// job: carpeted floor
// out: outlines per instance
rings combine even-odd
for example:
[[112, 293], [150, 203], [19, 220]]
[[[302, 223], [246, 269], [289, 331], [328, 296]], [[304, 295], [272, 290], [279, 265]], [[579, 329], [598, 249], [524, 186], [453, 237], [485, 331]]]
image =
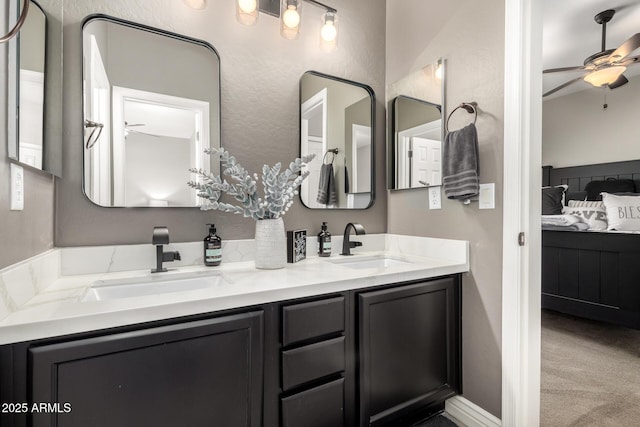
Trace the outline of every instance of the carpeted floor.
[[542, 311], [541, 394], [541, 427], [573, 426], [614, 427], [640, 425], [640, 331], [587, 320], [548, 311]]
[[453, 421], [445, 415], [440, 414], [433, 417], [414, 425], [413, 427], [458, 427], [458, 424]]

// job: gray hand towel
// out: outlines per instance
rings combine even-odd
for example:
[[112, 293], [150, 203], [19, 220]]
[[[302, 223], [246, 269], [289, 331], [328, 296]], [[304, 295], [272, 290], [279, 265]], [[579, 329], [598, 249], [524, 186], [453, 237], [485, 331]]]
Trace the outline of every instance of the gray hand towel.
[[317, 202], [321, 204], [329, 205], [333, 205], [337, 203], [337, 197], [335, 183], [334, 173], [332, 164], [323, 164], [320, 173], [318, 193], [317, 198]]
[[450, 132], [446, 135], [443, 150], [443, 188], [447, 199], [466, 200], [479, 194], [479, 170], [478, 147], [477, 132], [474, 124], [470, 124], [459, 130]]

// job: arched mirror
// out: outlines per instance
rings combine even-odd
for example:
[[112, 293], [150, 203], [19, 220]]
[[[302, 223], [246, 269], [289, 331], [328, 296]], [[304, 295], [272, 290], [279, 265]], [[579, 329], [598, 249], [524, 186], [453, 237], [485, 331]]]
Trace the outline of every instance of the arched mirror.
[[306, 207], [316, 209], [365, 209], [372, 205], [374, 198], [374, 94], [372, 89], [366, 85], [315, 72], [309, 71], [304, 74], [300, 82], [300, 155], [313, 153], [317, 155], [308, 167], [310, 175], [302, 184], [300, 192], [302, 202]]
[[84, 98], [84, 192], [92, 202], [105, 207], [186, 207], [199, 206], [202, 200], [185, 184], [192, 178], [189, 168], [197, 168], [218, 174], [218, 164], [203, 152], [208, 147], [220, 147], [220, 59], [214, 48], [206, 42], [106, 16], [92, 16], [83, 24]]

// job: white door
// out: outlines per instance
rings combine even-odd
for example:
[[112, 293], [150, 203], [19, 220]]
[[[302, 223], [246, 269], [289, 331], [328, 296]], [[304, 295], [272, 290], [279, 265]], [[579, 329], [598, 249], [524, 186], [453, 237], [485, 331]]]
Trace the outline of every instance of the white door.
[[412, 137], [412, 169], [411, 186], [438, 185], [441, 181], [442, 170], [441, 155], [441, 142], [429, 139], [418, 137]]
[[[97, 42], [93, 36], [90, 38], [89, 58], [84, 58], [90, 62], [90, 66], [86, 68], [87, 74], [85, 96], [85, 117], [92, 121], [103, 125], [102, 132], [99, 138], [91, 148], [86, 149], [86, 140], [94, 128], [85, 126], [85, 148], [88, 152], [85, 156], [85, 191], [92, 201], [103, 206], [111, 206], [112, 202], [111, 179], [111, 140], [110, 136], [111, 114], [110, 85]], [[97, 136], [97, 131], [93, 136]]]

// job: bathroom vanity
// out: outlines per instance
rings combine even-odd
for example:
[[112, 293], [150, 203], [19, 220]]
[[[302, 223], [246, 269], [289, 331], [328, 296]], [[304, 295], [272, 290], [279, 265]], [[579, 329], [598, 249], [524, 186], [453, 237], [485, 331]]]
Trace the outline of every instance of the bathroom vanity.
[[[445, 399], [461, 392], [461, 273], [468, 270], [466, 241], [461, 244], [462, 259], [441, 259], [411, 256], [387, 250], [348, 257], [312, 258], [276, 271], [253, 270], [249, 262], [229, 263], [214, 271], [195, 266], [166, 274], [161, 281], [143, 282], [148, 275], [139, 271], [136, 280], [122, 278], [126, 273], [62, 277], [54, 286], [63, 287], [95, 277], [75, 301], [57, 302], [30, 325], [20, 320], [20, 310], [0, 322], [0, 332], [8, 332], [13, 341], [0, 346], [0, 402], [27, 405], [27, 411], [3, 406], [1, 426], [136, 426], [213, 425], [236, 426], [354, 426], [408, 425], [443, 407]], [[160, 289], [176, 281], [187, 286], [194, 277], [222, 276], [213, 288], [144, 296], [114, 296], [102, 289], [143, 284]], [[32, 404], [52, 404], [34, 412]], [[53, 327], [43, 336], [42, 321]], [[92, 288], [102, 300], [87, 296]]]

